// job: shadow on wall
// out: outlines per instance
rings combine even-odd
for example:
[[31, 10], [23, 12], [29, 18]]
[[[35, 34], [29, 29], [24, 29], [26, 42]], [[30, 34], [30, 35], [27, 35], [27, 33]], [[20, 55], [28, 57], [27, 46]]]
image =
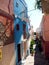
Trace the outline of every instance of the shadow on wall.
[[10, 44], [14, 42], [14, 35], [11, 35], [11, 36], [7, 38], [6, 42], [3, 44], [6, 45]]
[[49, 65], [48, 60], [45, 59], [44, 54], [42, 54], [39, 50], [37, 46], [36, 47], [34, 59], [34, 65], [40, 65], [44, 64], [45, 65]]

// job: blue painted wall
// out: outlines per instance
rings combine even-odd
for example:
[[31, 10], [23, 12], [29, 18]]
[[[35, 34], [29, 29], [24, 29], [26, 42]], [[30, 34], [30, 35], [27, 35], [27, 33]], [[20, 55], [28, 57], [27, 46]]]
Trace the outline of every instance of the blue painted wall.
[[[18, 17], [14, 19], [14, 41], [15, 41], [15, 50], [16, 50], [16, 65], [17, 65], [18, 62], [18, 53], [17, 52], [19, 52], [17, 51], [17, 44], [21, 44], [22, 43], [22, 35], [23, 35], [23, 24], [26, 24], [26, 32], [28, 36], [28, 32], [30, 31], [28, 30], [28, 25], [26, 21], [22, 21], [22, 17], [25, 17], [26, 18], [29, 16], [27, 15], [27, 6], [24, 0], [14, 0], [14, 15], [17, 15]], [[19, 24], [19, 30], [16, 29], [16, 25]], [[17, 2], [17, 5], [16, 5], [16, 2]], [[22, 11], [24, 11], [23, 13]], [[17, 6], [17, 5], [19, 5]], [[19, 18], [19, 17], [21, 17]], [[20, 18], [21, 18], [21, 19]]]
[[[27, 17], [28, 16], [27, 13], [27, 6], [24, 0], [14, 0], [14, 14], [17, 15], [21, 17]], [[18, 5], [19, 6], [16, 6], [16, 2]], [[23, 11], [24, 11], [24, 12], [23, 13]], [[25, 16], [23, 16], [23, 15], [24, 15]]]
[[[14, 41], [18, 44], [22, 43], [22, 39], [23, 31], [23, 24], [27, 24], [26, 23], [25, 21], [21, 21], [21, 19], [17, 18], [15, 18], [14, 23], [15, 21], [14, 26]], [[19, 30], [16, 29], [16, 24], [19, 24]]]
[[[22, 42], [21, 39], [23, 32], [23, 21], [22, 23], [21, 19], [17, 18], [15, 18], [14, 23], [15, 21], [14, 26], [14, 39], [17, 44], [20, 44]], [[16, 29], [16, 24], [19, 24], [19, 30]]]
[[[23, 21], [21, 21], [23, 20], [19, 18], [15, 18], [14, 21], [14, 39], [16, 44], [20, 44], [22, 41], [23, 29], [23, 23], [27, 24]], [[18, 15], [17, 16], [22, 18], [23, 17], [27, 17], [28, 16], [27, 13], [27, 6], [24, 0], [14, 0], [14, 15]], [[16, 29], [16, 24], [20, 24], [19, 25], [20, 30], [18, 32]], [[16, 3], [17, 3], [17, 4], [16, 5]], [[25, 12], [22, 12], [23, 11]]]

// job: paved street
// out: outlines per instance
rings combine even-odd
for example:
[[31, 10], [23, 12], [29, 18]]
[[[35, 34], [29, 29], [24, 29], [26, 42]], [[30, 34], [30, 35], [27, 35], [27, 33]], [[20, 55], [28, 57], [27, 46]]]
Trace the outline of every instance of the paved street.
[[44, 55], [38, 52], [33, 55], [34, 56], [29, 55], [26, 59], [24, 65], [49, 65], [49, 60], [46, 60], [44, 57]]
[[[6, 45], [2, 48], [3, 56], [2, 61], [0, 61], [0, 64], [3, 65], [3, 64], [6, 65], [15, 65], [15, 60], [14, 47], [14, 43]], [[32, 56], [30, 54], [26, 59], [24, 65], [49, 65], [49, 61], [45, 59], [43, 54], [37, 51], [38, 52], [34, 52], [36, 53]]]
[[29, 55], [26, 59], [24, 65], [34, 65], [34, 56]]
[[[12, 58], [14, 62], [14, 56], [13, 58], [14, 54], [14, 43], [12, 43], [4, 46], [3, 46], [2, 50], [3, 58], [2, 56], [2, 61], [0, 61], [0, 65], [10, 65], [12, 61]], [[13, 64], [12, 63], [12, 65], [13, 65]]]

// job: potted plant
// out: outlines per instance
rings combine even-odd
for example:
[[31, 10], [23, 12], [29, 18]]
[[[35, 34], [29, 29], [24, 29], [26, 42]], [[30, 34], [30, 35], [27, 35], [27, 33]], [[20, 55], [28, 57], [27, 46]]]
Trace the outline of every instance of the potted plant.
[[35, 43], [36, 42], [32, 39], [30, 43], [30, 52], [33, 57], [33, 55], [34, 51], [33, 46]]
[[34, 51], [34, 50], [32, 49], [31, 54], [33, 57]]

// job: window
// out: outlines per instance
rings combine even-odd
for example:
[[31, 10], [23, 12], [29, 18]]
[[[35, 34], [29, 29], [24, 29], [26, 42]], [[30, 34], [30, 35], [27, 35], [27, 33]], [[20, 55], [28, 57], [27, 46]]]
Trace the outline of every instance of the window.
[[16, 1], [16, 7], [18, 7], [18, 3]]
[[17, 48], [18, 54], [18, 63], [21, 59], [21, 52], [20, 47], [21, 47], [19, 43], [17, 46], [18, 50]]
[[16, 30], [20, 31], [19, 30], [19, 24], [16, 24]]

